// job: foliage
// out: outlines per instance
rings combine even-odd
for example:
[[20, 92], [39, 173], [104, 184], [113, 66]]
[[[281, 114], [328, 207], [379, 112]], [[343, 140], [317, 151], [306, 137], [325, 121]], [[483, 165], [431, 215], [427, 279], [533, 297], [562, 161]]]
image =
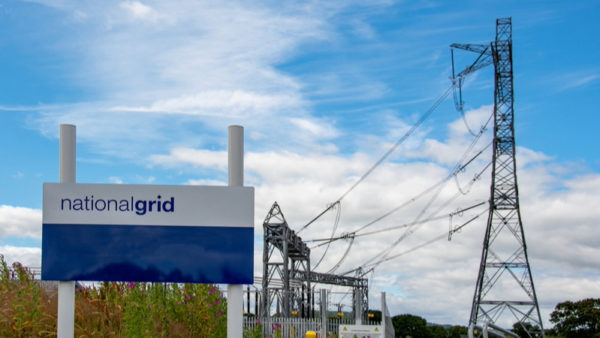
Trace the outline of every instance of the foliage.
[[556, 305], [555, 310], [551, 313], [550, 322], [555, 324], [554, 330], [561, 336], [570, 337], [600, 337], [600, 298], [588, 298], [576, 302], [568, 301], [563, 302]]
[[368, 320], [370, 320], [376, 322], [381, 322], [382, 318], [382, 312], [378, 310], [371, 310], [371, 309], [366, 312], [373, 315], [373, 317]]
[[263, 336], [263, 326], [257, 319], [256, 321], [256, 325], [252, 328], [244, 328], [243, 333], [243, 338], [262, 338]]
[[[181, 284], [104, 282], [94, 287], [77, 287], [75, 313], [75, 336], [134, 337], [226, 337], [226, 303], [217, 287], [209, 284]], [[57, 304], [57, 293], [55, 289], [45, 290], [40, 282], [35, 280], [33, 274], [17, 262], [10, 269], [0, 254], [0, 337], [52, 336], [56, 334]]]
[[442, 326], [436, 325], [434, 326], [428, 326], [427, 329], [428, 333], [428, 337], [447, 337], [448, 333], [448, 331]]
[[468, 333], [468, 328], [463, 326], [451, 326], [447, 331], [447, 337], [452, 338], [461, 338], [462, 336], [466, 336]]
[[413, 338], [437, 338], [441, 337], [454, 338], [458, 338], [466, 336], [468, 331], [467, 327], [459, 326], [446, 327], [438, 325], [428, 325], [426, 320], [421, 317], [408, 314], [402, 314], [404, 315], [399, 315], [392, 318], [392, 322], [394, 326], [396, 337], [405, 337], [409, 336]]
[[427, 321], [421, 317], [408, 314], [404, 314], [392, 317], [392, 322], [394, 326], [396, 337], [403, 337], [410, 336], [414, 338], [422, 338], [431, 337], [427, 327]]
[[39, 283], [34, 282], [33, 274], [25, 268], [19, 263], [14, 263], [10, 270], [2, 255], [0, 255], [0, 336], [5, 337], [28, 337], [40, 334], [44, 335], [55, 331], [56, 316], [46, 310], [56, 305], [49, 296], [44, 293]]
[[542, 336], [541, 332], [541, 328], [537, 325], [532, 325], [531, 323], [527, 322], [518, 322], [513, 324], [513, 328], [512, 331], [520, 337], [526, 338], [531, 337], [540, 337]]

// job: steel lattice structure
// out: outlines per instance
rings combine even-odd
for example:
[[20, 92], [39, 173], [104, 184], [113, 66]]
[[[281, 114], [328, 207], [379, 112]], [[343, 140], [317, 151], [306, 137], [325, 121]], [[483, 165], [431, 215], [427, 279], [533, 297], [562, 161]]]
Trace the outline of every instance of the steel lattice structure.
[[[501, 18], [496, 20], [496, 39], [489, 46], [460, 45], [455, 43], [452, 47], [478, 52], [480, 56], [474, 64], [465, 70], [466, 74], [470, 68], [480, 68], [492, 57], [495, 70], [493, 161], [491, 188], [490, 208], [484, 240], [480, 266], [474, 295], [469, 323], [470, 328], [496, 323], [502, 319], [512, 319], [512, 323], [522, 323], [525, 329], [532, 328], [539, 334], [544, 335], [542, 323], [527, 252], [527, 248], [520, 211], [515, 158], [514, 115], [512, 45], [512, 29], [511, 18]], [[534, 332], [528, 332], [533, 336]]]
[[[361, 300], [363, 312], [359, 316], [364, 317], [364, 312], [368, 307], [368, 280], [364, 278], [344, 276], [314, 272], [310, 270], [310, 249], [294, 231], [290, 229], [279, 206], [276, 201], [270, 210], [263, 223], [264, 236], [263, 247], [263, 268], [261, 306], [261, 316], [266, 317], [271, 316], [270, 311], [274, 301], [281, 305], [281, 316], [290, 317], [294, 311], [300, 317], [314, 317], [313, 309], [314, 297], [311, 287], [317, 284], [339, 285], [353, 288], [354, 305], [357, 296]], [[282, 283], [273, 283], [279, 279]]]

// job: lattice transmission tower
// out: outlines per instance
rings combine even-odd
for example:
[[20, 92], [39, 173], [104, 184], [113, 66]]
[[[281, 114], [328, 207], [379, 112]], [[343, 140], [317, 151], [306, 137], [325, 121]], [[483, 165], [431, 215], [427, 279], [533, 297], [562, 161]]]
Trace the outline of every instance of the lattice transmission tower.
[[[465, 75], [488, 64], [493, 63], [495, 70], [493, 160], [491, 187], [490, 209], [484, 239], [480, 267], [473, 299], [469, 325], [471, 333], [474, 327], [490, 325], [495, 326], [506, 325], [510, 319], [514, 323], [519, 323], [530, 336], [544, 335], [540, 313], [529, 262], [525, 237], [520, 211], [517, 179], [516, 175], [513, 96], [512, 27], [511, 18], [501, 18], [496, 20], [496, 40], [488, 45], [474, 45], [454, 44], [450, 47], [472, 51], [480, 54], [475, 63], [457, 75], [453, 76], [459, 87]], [[459, 93], [457, 105], [462, 109], [462, 97]]]

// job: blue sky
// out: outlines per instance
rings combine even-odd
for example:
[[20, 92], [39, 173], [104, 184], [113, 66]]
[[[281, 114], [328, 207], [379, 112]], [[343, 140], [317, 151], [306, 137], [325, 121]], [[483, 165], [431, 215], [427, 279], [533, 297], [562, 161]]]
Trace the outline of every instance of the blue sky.
[[[600, 153], [593, 138], [600, 121], [595, 100], [600, 90], [598, 1], [459, 1], [393, 1], [263, 2], [259, 4], [223, 1], [5, 1], [0, 4], [0, 151], [0, 254], [33, 266], [39, 264], [41, 229], [41, 183], [58, 181], [58, 124], [77, 124], [78, 144], [77, 181], [91, 183], [168, 184], [225, 184], [227, 125], [243, 124], [246, 137], [246, 184], [256, 186], [256, 270], [260, 272], [262, 221], [273, 201], [278, 201], [293, 228], [299, 228], [350, 187], [395, 141], [400, 138], [450, 85], [450, 43], [488, 43], [494, 39], [495, 18], [512, 16], [515, 89], [515, 123], [522, 211], [544, 322], [557, 302], [595, 296], [600, 292], [598, 280], [599, 231], [597, 226], [600, 179]], [[483, 220], [457, 234], [451, 242], [439, 242], [379, 267], [371, 278], [373, 292], [389, 291], [392, 313], [414, 313], [436, 322], [466, 324], [480, 256], [484, 224]], [[449, 98], [427, 120], [380, 168], [343, 201], [339, 232], [348, 231], [380, 215], [446, 176], [472, 139]], [[466, 123], [477, 131], [489, 115], [493, 101], [493, 72], [491, 66], [469, 77], [464, 89]], [[402, 233], [361, 238], [341, 269], [354, 268]], [[448, 220], [421, 226], [394, 250], [399, 253], [448, 229]], [[464, 201], [448, 206], [451, 211], [489, 198], [489, 170], [474, 185]], [[378, 225], [382, 228], [411, 220], [424, 205], [414, 205]], [[332, 215], [308, 228], [305, 239], [331, 232]], [[463, 185], [492, 158], [488, 151], [458, 183]], [[334, 245], [323, 264], [331, 267], [345, 250], [345, 245]], [[465, 67], [475, 55], [459, 53], [456, 62]], [[454, 183], [445, 186], [449, 196]], [[482, 139], [490, 140], [489, 129]]]

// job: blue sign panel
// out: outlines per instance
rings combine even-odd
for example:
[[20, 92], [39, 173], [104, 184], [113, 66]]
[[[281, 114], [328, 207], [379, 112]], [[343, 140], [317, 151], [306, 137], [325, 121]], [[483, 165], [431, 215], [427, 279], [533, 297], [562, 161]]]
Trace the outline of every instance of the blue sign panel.
[[139, 185], [44, 184], [44, 199], [42, 249], [42, 280], [127, 281], [246, 284], [253, 283], [254, 193], [253, 188], [242, 187], [155, 186]]

